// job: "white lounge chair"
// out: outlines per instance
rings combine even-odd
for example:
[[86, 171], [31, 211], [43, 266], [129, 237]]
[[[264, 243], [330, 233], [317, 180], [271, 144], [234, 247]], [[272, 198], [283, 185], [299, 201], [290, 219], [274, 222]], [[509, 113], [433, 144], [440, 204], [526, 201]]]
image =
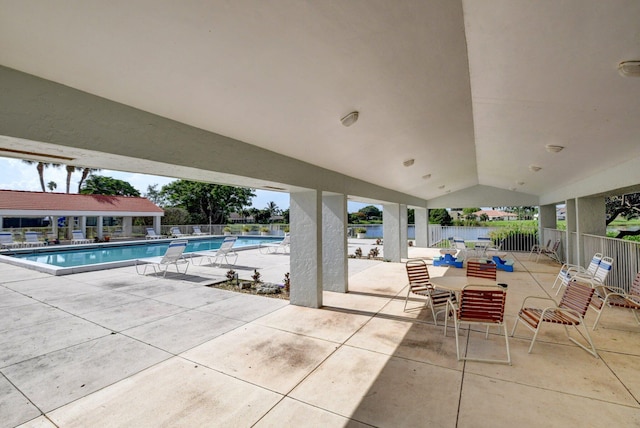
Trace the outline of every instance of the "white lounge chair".
[[[188, 243], [188, 240], [176, 240], [169, 243], [170, 244], [163, 257], [156, 257], [141, 259], [137, 259], [135, 262], [136, 272], [140, 275], [145, 275], [146, 273], [147, 267], [152, 267], [155, 275], [159, 272], [163, 272], [163, 277], [166, 277], [169, 266], [174, 265], [178, 273], [181, 273], [178, 267], [179, 264], [185, 264], [185, 269], [183, 274], [187, 273], [189, 262], [183, 255], [184, 252]], [[144, 269], [140, 273], [139, 266], [144, 266]]]
[[281, 250], [284, 253], [288, 253], [290, 248], [290, 235], [286, 234], [283, 240], [279, 242], [275, 242], [261, 243], [259, 246], [259, 251], [263, 254], [272, 253], [276, 253]]
[[[191, 257], [200, 256], [200, 261], [199, 265], [203, 265], [202, 260], [206, 257], [208, 261], [208, 264], [216, 265], [221, 265], [223, 259], [227, 265], [235, 265], [238, 257], [238, 254], [233, 250], [233, 246], [238, 238], [234, 236], [226, 237], [218, 250], [209, 251], [195, 252], [191, 253]], [[233, 262], [229, 264], [229, 257], [233, 257]]]
[[5, 249], [21, 247], [22, 243], [14, 241], [13, 238], [13, 234], [10, 232], [0, 232], [0, 248]]
[[73, 230], [72, 233], [72, 237], [71, 244], [85, 244], [92, 243], [92, 240], [85, 237], [83, 232], [80, 230]]
[[171, 236], [177, 238], [179, 238], [187, 236], [187, 235], [182, 233], [178, 227], [172, 227], [170, 231]]
[[163, 236], [156, 234], [155, 229], [151, 228], [147, 228], [146, 231], [147, 231], [146, 238], [147, 239], [159, 239], [163, 238]]
[[45, 246], [44, 242], [39, 240], [39, 235], [41, 235], [37, 232], [25, 232], [24, 235], [25, 237], [24, 246], [28, 247], [32, 247]]
[[199, 226], [193, 226], [193, 235], [199, 236], [206, 235], [204, 232], [202, 232]]

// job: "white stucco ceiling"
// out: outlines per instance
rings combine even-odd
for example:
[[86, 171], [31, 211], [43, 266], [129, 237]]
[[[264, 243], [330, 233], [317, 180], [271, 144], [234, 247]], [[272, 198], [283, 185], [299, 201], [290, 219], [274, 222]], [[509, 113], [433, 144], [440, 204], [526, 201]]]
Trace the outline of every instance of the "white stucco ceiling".
[[[617, 73], [618, 62], [640, 58], [640, 3], [636, 0], [545, 0], [391, 1], [387, 0], [231, 1], [20, 1], [0, 0], [0, 64], [25, 72], [401, 192], [428, 200], [480, 184], [539, 196], [639, 157], [640, 78], [624, 78]], [[338, 120], [352, 110], [360, 111], [360, 121], [347, 129]], [[545, 143], [566, 146], [559, 155], [545, 152]], [[537, 174], [528, 170], [531, 163], [543, 167]], [[402, 166], [406, 159], [416, 159], [413, 167]], [[124, 169], [135, 170], [134, 165], [123, 165]]]

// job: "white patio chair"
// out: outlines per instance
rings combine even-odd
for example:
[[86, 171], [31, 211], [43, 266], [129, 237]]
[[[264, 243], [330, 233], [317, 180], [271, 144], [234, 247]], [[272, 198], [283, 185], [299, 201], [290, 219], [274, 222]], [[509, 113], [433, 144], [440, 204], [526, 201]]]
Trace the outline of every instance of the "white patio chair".
[[[183, 255], [184, 252], [188, 243], [188, 240], [175, 240], [170, 243], [168, 248], [163, 256], [150, 258], [136, 259], [135, 264], [136, 272], [140, 275], [145, 275], [148, 267], [152, 268], [155, 275], [159, 272], [163, 272], [163, 277], [166, 277], [169, 266], [174, 265], [176, 269], [177, 273], [181, 273], [186, 274], [188, 269], [189, 261]], [[185, 268], [184, 272], [180, 272], [178, 265], [180, 264], [184, 264]], [[141, 273], [138, 266], [145, 266]]]
[[[221, 245], [217, 250], [196, 252], [190, 253], [192, 258], [196, 256], [200, 256], [200, 263], [197, 265], [203, 265], [202, 260], [207, 257], [208, 264], [221, 266], [223, 259], [225, 264], [232, 266], [236, 264], [238, 256], [238, 254], [232, 249], [237, 239], [235, 236], [224, 237], [224, 240]], [[233, 263], [229, 262], [229, 257], [233, 258]]]
[[84, 235], [84, 233], [80, 230], [73, 230], [72, 233], [72, 237], [71, 244], [86, 244], [94, 242], [91, 239], [87, 239]]
[[161, 235], [157, 235], [154, 228], [147, 228], [146, 231], [146, 239], [161, 239], [164, 237]]
[[290, 235], [285, 233], [284, 239], [279, 242], [270, 242], [260, 243], [259, 250], [262, 254], [275, 253], [282, 251], [283, 254], [288, 253], [290, 248]]
[[20, 247], [23, 243], [14, 241], [12, 232], [0, 232], [0, 248], [7, 249]]
[[27, 247], [35, 247], [44, 246], [45, 244], [44, 242], [39, 240], [39, 237], [40, 233], [38, 232], [24, 232], [25, 240], [23, 244], [23, 245]]

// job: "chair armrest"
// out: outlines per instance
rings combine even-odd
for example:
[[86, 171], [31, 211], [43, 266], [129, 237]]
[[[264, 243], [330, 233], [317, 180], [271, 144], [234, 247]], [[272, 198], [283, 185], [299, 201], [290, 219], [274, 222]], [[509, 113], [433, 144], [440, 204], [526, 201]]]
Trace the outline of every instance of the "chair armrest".
[[556, 307], [557, 307], [557, 302], [553, 299], [549, 297], [533, 296], [526, 296], [523, 301], [521, 309], [525, 307], [526, 302], [530, 299], [540, 300], [549, 301], [553, 302]]

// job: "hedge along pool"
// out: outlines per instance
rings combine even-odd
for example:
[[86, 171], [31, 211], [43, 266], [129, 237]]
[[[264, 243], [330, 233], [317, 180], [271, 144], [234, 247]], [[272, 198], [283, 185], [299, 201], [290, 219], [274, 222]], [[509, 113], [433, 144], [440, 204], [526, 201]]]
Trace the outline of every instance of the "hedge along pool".
[[[55, 275], [61, 275], [135, 265], [135, 260], [164, 255], [172, 239], [158, 239], [160, 240], [132, 241], [81, 245], [50, 246], [18, 249], [7, 251], [0, 253], [0, 260], [7, 263]], [[184, 253], [218, 250], [225, 237], [185, 237], [189, 241]], [[242, 236], [237, 239], [234, 249], [248, 249], [257, 247], [261, 243], [279, 241], [284, 237], [270, 237]]]

